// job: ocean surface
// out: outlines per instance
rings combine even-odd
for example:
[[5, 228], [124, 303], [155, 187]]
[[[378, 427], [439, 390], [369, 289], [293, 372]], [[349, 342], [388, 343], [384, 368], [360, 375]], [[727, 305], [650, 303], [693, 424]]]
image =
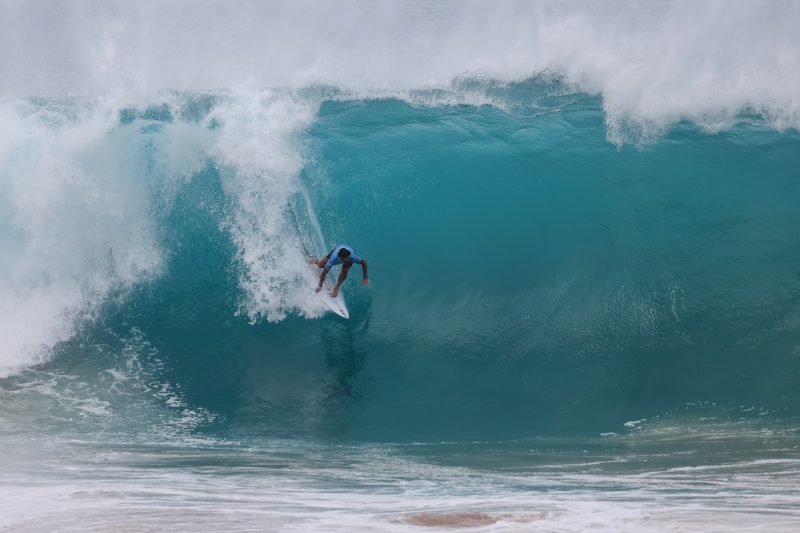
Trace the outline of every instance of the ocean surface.
[[[10, 2], [0, 6], [0, 474], [0, 531], [688, 531], [797, 531], [800, 527], [800, 40], [800, 5], [791, 2], [427, 3], [170, 3]], [[369, 262], [370, 284], [362, 287], [357, 266], [343, 287], [351, 319], [328, 314], [314, 293], [306, 257], [323, 255], [338, 243], [348, 243]]]

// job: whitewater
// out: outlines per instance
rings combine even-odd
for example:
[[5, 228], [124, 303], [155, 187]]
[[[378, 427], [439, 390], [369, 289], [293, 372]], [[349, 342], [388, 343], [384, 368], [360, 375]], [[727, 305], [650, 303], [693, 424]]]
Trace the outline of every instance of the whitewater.
[[[0, 531], [90, 530], [468, 531], [793, 531], [800, 527], [800, 210], [800, 36], [800, 4], [788, 1], [432, 2], [48, 2], [11, 0], [0, 4], [0, 491]], [[343, 288], [351, 315], [348, 321], [328, 313], [314, 294], [306, 258], [322, 254], [345, 241], [371, 264], [368, 287], [352, 274]]]

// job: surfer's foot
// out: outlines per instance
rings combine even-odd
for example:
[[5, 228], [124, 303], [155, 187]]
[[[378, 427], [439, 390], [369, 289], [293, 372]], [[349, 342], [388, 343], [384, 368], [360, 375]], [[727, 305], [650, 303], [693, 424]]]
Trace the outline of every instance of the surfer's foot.
[[338, 293], [339, 292], [335, 290], [330, 293], [330, 296], [334, 298], [337, 297]]
[[316, 293], [319, 293], [321, 291], [322, 287], [317, 287], [315, 290]]

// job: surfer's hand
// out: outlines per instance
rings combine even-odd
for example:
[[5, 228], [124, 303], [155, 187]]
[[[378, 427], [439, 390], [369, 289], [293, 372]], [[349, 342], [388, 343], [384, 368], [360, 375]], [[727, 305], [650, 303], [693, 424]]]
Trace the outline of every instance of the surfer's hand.
[[316, 293], [319, 293], [321, 291], [322, 287], [323, 286], [318, 286], [315, 290]]
[[338, 291], [339, 290], [335, 289], [330, 293], [330, 296], [334, 298], [337, 297], [338, 293]]
[[364, 286], [368, 285], [368, 279], [369, 278], [365, 277], [363, 278], [362, 279], [362, 283]]

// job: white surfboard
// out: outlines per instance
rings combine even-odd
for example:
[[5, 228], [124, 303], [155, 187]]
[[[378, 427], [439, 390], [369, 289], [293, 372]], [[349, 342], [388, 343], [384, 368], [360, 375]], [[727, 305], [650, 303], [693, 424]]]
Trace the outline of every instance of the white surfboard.
[[[317, 295], [329, 310], [346, 319], [349, 319], [349, 312], [342, 294], [341, 287], [338, 294], [335, 298], [329, 295], [334, 290], [335, 284], [331, 278], [333, 273], [329, 272], [322, 289]], [[309, 265], [316, 275], [316, 279], [318, 280], [322, 270], [317, 265]]]

